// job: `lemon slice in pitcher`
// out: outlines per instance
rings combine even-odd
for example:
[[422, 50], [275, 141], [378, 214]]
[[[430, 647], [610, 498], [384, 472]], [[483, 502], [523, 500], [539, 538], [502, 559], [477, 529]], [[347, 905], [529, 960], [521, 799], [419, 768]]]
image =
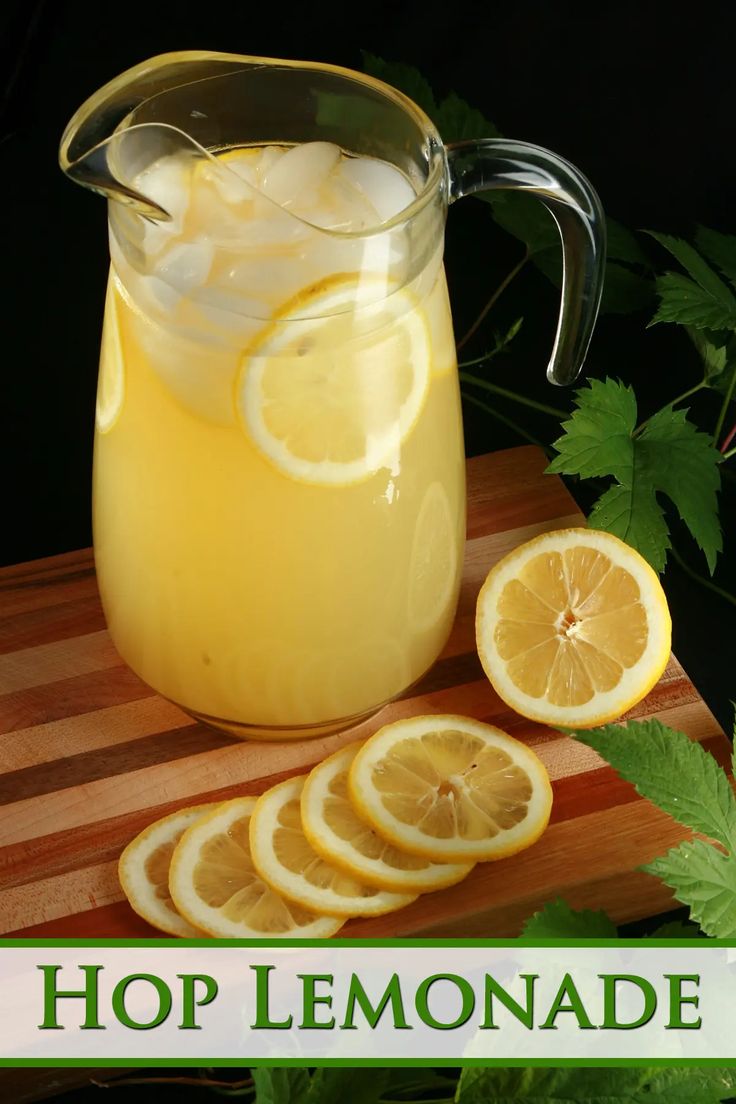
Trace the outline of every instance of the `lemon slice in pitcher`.
[[107, 433], [116, 422], [122, 409], [124, 397], [124, 383], [125, 375], [115, 289], [115, 279], [111, 271], [108, 280], [105, 307], [96, 403], [96, 427], [100, 433]]
[[357, 275], [332, 277], [301, 293], [283, 307], [272, 324], [245, 353], [236, 383], [235, 404], [243, 427], [259, 451], [284, 474], [296, 480], [323, 485], [347, 485], [365, 480], [380, 468], [398, 460], [398, 450], [416, 422], [426, 397], [430, 378], [430, 341], [425, 315], [407, 291], [400, 290], [376, 301], [377, 286], [386, 284], [376, 278], [361, 280]]
[[496, 728], [456, 714], [412, 717], [386, 726], [367, 741], [355, 756], [348, 778], [349, 797], [361, 817], [369, 821], [378, 833], [397, 847], [437, 862], [458, 863], [497, 859], [517, 853], [537, 840], [548, 824], [553, 796], [546, 769], [538, 757], [524, 744]]
[[478, 598], [476, 625], [477, 647], [484, 669], [499, 696], [518, 713], [540, 722], [577, 728], [602, 724], [618, 718], [646, 695], [662, 674], [670, 653], [671, 623], [666, 598], [658, 577], [638, 552], [611, 534], [598, 530], [572, 529], [543, 534], [511, 552], [491, 570]]

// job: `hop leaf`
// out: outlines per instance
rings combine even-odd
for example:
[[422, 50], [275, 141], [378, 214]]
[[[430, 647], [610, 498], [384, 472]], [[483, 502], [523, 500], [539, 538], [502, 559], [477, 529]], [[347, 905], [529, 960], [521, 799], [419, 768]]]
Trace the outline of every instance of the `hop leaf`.
[[526, 921], [522, 933], [524, 937], [537, 939], [599, 939], [616, 938], [618, 930], [604, 911], [582, 910], [575, 910], [561, 898], [548, 904]]
[[591, 382], [576, 393], [576, 409], [563, 426], [564, 434], [553, 444], [559, 455], [549, 464], [548, 472], [587, 477], [613, 476], [616, 481], [595, 504], [588, 520], [591, 527], [610, 531], [638, 550], [658, 572], [663, 570], [670, 545], [669, 531], [660, 494], [670, 499], [706, 557], [711, 574], [723, 545], [718, 513], [717, 494], [720, 487], [719, 454], [708, 437], [687, 420], [686, 412], [667, 407], [651, 418], [638, 433], [635, 429], [638, 405], [632, 389], [612, 379]]

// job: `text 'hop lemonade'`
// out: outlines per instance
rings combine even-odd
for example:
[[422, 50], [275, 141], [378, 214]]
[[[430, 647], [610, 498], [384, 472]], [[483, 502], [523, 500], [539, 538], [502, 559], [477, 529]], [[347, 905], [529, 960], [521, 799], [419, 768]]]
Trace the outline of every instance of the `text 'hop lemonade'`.
[[106, 308], [97, 410], [95, 481], [95, 548], [101, 591], [112, 638], [124, 658], [147, 683], [198, 716], [252, 729], [309, 728], [358, 716], [379, 706], [417, 679], [434, 661], [450, 629], [457, 595], [464, 532], [463, 449], [451, 322], [439, 242], [419, 252], [401, 213], [416, 200], [416, 189], [396, 167], [374, 159], [350, 156], [331, 143], [237, 148], [206, 157], [178, 154], [158, 159], [135, 178], [135, 187], [171, 214], [170, 222], [143, 219], [122, 208], [112, 213], [112, 265]]

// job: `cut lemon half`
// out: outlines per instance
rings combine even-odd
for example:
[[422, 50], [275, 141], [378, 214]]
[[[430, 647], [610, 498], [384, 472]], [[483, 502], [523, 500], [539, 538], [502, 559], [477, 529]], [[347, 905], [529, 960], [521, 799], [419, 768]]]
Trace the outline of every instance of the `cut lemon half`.
[[656, 574], [638, 552], [608, 532], [572, 528], [544, 534], [514, 550], [491, 570], [478, 598], [476, 622], [477, 647], [485, 672], [499, 696], [516, 711], [532, 720], [576, 728], [602, 724], [620, 717], [647, 694], [662, 674], [670, 654], [671, 622], [666, 597]]
[[169, 890], [168, 879], [172, 854], [182, 835], [194, 822], [214, 807], [211, 803], [182, 809], [151, 824], [126, 847], [120, 858], [118, 866], [119, 879], [124, 892], [134, 911], [151, 925], [171, 935], [187, 938], [200, 938], [203, 932], [188, 922], [176, 909]]
[[305, 777], [299, 776], [278, 784], [260, 797], [252, 817], [250, 828], [251, 851], [254, 864], [263, 879], [277, 891], [303, 907], [328, 916], [375, 916], [396, 910], [412, 902], [416, 895], [395, 894], [366, 884], [326, 861], [315, 851], [303, 831], [300, 804]]
[[516, 853], [536, 842], [548, 823], [552, 801], [551, 785], [544, 765], [528, 747], [498, 729], [469, 718], [451, 715], [413, 717], [388, 725], [371, 737], [356, 754], [348, 778], [349, 796], [358, 813], [371, 823], [376, 831], [395, 846], [438, 862], [467, 862], [496, 859]]
[[169, 874], [169, 888], [176, 907], [192, 924], [211, 935], [226, 938], [328, 938], [341, 928], [341, 921], [320, 916], [286, 901], [259, 877], [252, 862], [249, 841], [249, 825], [256, 802], [256, 798], [247, 797], [233, 799], [217, 806], [185, 831], [173, 854]]
[[361, 819], [350, 801], [347, 788], [349, 769], [363, 743], [355, 743], [340, 750], [315, 767], [307, 778], [301, 796], [301, 815], [304, 834], [314, 850], [328, 862], [365, 882], [393, 892], [420, 893], [437, 890], [457, 883], [469, 873], [474, 864], [439, 864], [397, 848], [376, 833], [368, 821]]
[[116, 422], [123, 406], [125, 373], [117, 307], [114, 276], [111, 271], [108, 279], [103, 326], [96, 404], [96, 427], [100, 433], [107, 433]]
[[[332, 277], [299, 294], [280, 310], [275, 320], [246, 351], [236, 383], [235, 404], [241, 423], [258, 450], [283, 473], [293, 479], [321, 485], [347, 485], [365, 480], [382, 467], [398, 462], [398, 449], [415, 424], [425, 400], [430, 380], [430, 339], [424, 313], [406, 290], [393, 291], [375, 277], [363, 279], [356, 275]], [[376, 299], [376, 285], [380, 284], [387, 297]]]

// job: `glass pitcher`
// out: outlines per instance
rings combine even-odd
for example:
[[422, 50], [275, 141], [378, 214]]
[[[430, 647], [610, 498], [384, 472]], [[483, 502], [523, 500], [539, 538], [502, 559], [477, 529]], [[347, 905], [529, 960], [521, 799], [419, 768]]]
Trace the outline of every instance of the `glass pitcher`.
[[375, 79], [334, 66], [202, 52], [161, 55], [128, 71], [96, 93], [75, 115], [62, 138], [60, 161], [67, 175], [109, 198], [110, 266], [97, 397], [94, 472], [94, 546], [100, 590], [111, 637], [124, 660], [154, 689], [200, 720], [242, 737], [283, 739], [325, 733], [354, 725], [416, 682], [441, 653], [453, 623], [461, 575], [465, 527], [464, 453], [455, 348], [442, 259], [446, 208], [454, 199], [484, 189], [515, 188], [536, 194], [555, 216], [563, 240], [564, 274], [560, 320], [547, 377], [559, 385], [575, 379], [587, 349], [601, 296], [604, 224], [597, 195], [576, 169], [550, 152], [521, 142], [484, 140], [444, 146], [432, 123], [410, 99]]

